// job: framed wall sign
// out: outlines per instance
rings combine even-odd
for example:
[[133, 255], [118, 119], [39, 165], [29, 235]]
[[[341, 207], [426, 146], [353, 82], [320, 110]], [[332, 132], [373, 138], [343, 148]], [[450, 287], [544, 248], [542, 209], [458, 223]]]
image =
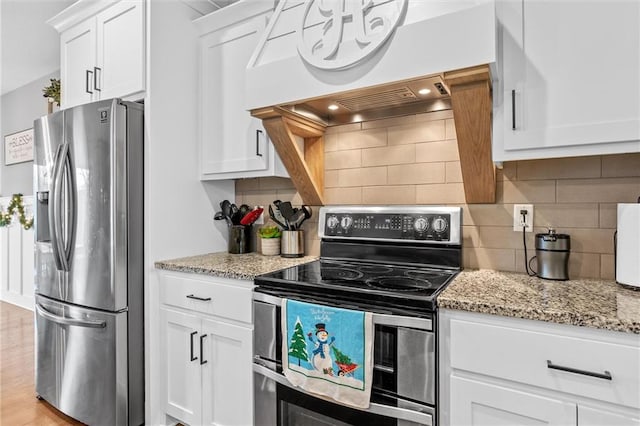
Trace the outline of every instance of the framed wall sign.
[[7, 135], [4, 138], [4, 153], [5, 165], [10, 165], [24, 162], [33, 161], [33, 129], [28, 129], [22, 131]]

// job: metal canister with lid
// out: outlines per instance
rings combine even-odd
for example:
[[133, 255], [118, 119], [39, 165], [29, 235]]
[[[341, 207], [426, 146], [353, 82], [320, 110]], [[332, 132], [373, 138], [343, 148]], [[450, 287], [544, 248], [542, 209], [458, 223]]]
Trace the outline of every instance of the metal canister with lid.
[[570, 251], [570, 236], [567, 234], [557, 234], [554, 229], [550, 228], [547, 233], [540, 233], [535, 235], [535, 244], [537, 263], [537, 276], [541, 278], [553, 280], [569, 280], [568, 270], [568, 266]]

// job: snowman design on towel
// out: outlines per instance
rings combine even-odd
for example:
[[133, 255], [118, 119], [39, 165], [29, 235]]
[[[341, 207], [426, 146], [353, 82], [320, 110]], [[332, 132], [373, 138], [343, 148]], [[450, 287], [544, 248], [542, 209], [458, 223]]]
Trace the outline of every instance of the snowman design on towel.
[[333, 360], [331, 356], [331, 348], [336, 338], [332, 336], [329, 340], [329, 333], [326, 331], [324, 323], [316, 323], [316, 332], [315, 332], [317, 341], [313, 340], [312, 333], [308, 333], [308, 337], [311, 342], [315, 344], [315, 348], [312, 353], [311, 363], [315, 370], [331, 376], [333, 376]]

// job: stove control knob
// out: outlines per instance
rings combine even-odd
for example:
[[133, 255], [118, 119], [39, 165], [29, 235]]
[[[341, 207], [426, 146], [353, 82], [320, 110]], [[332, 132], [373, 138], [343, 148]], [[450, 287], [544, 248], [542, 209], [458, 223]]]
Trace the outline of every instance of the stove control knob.
[[414, 222], [414, 228], [417, 232], [421, 233], [427, 230], [428, 224], [427, 220], [425, 218], [419, 217], [421, 218], [417, 218]]
[[333, 230], [334, 229], [336, 228], [339, 223], [337, 216], [333, 215], [332, 215], [328, 217], [326, 223], [328, 228]]
[[341, 226], [344, 230], [349, 230], [353, 225], [353, 218], [350, 216], [343, 216], [340, 222]]
[[444, 232], [447, 228], [447, 222], [444, 218], [438, 217], [433, 221], [432, 226], [435, 232], [440, 233]]

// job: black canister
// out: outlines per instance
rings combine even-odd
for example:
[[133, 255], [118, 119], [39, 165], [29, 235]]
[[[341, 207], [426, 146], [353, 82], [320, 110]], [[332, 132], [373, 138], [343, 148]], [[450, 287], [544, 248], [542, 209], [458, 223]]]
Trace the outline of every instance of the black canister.
[[569, 280], [568, 270], [568, 266], [570, 251], [570, 236], [567, 234], [556, 234], [555, 230], [550, 228], [548, 233], [540, 234], [536, 234], [535, 239], [535, 244], [537, 264], [537, 276], [541, 278], [553, 280]]
[[250, 245], [251, 233], [250, 235], [251, 225], [232, 225], [228, 227], [229, 231], [228, 252], [232, 254], [242, 254], [250, 252]]

